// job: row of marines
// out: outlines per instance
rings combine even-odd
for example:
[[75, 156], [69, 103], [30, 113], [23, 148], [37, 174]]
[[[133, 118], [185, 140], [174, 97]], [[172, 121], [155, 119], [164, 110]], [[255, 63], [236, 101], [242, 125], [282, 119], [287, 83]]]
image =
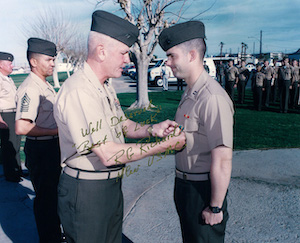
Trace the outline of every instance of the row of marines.
[[285, 57], [280, 63], [276, 59], [274, 62], [274, 66], [270, 66], [268, 60], [266, 60], [262, 63], [260, 62], [256, 65], [256, 69], [253, 69], [251, 73], [246, 66], [246, 62], [242, 59], [241, 65], [237, 67], [233, 65], [233, 60], [229, 60], [228, 67], [221, 62], [217, 67], [217, 72], [218, 80], [222, 86], [225, 82], [225, 89], [230, 96], [234, 101], [234, 88], [237, 87], [238, 95], [238, 103], [243, 105], [245, 98], [245, 88], [249, 80], [251, 80], [251, 88], [253, 92], [254, 105], [257, 110], [261, 110], [263, 105], [268, 108], [271, 102], [275, 103], [279, 95], [280, 103], [280, 112], [287, 113], [289, 107], [294, 108], [299, 104], [299, 88], [300, 74], [299, 63], [297, 60], [293, 59], [290, 65], [289, 58]]
[[[140, 124], [126, 118], [113, 87], [107, 82], [107, 78], [117, 78], [121, 76], [123, 66], [130, 61], [128, 55], [130, 48], [137, 40], [139, 32], [136, 26], [117, 16], [101, 10], [93, 12], [88, 42], [88, 57], [82, 68], [65, 81], [57, 94], [46, 78], [53, 73], [56, 46], [52, 42], [38, 38], [30, 38], [28, 42], [27, 57], [32, 71], [19, 87], [17, 91], [11, 78], [13, 56], [8, 53], [0, 53], [1, 85], [5, 86], [1, 99], [1, 131], [6, 130], [14, 139], [7, 139], [7, 145], [1, 134], [3, 154], [14, 153], [3, 148], [11, 145], [22, 135], [26, 136], [25, 148], [26, 164], [36, 195], [34, 202], [34, 211], [40, 242], [60, 242], [63, 228], [67, 242], [89, 243], [122, 243], [123, 199], [120, 174], [126, 164], [146, 157], [158, 155], [167, 150], [176, 150], [175, 160], [176, 164], [174, 198], [180, 221], [183, 242], [224, 242], [225, 231], [228, 215], [226, 197], [231, 175], [233, 136], [233, 103], [223, 88], [210, 77], [203, 67], [203, 61], [206, 50], [204, 24], [199, 21], [190, 21], [175, 25], [162, 31], [159, 37], [159, 43], [168, 56], [168, 64], [177, 78], [186, 80], [187, 87], [179, 104], [174, 121], [168, 120], [155, 124]], [[6, 179], [19, 182], [22, 171], [19, 163], [9, 161], [4, 163]], [[154, 136], [163, 138], [162, 142], [153, 147], [153, 144], [125, 143], [124, 136], [137, 139]], [[110, 124], [115, 116], [121, 122]], [[19, 152], [19, 141], [15, 145], [15, 150]], [[8, 98], [9, 102], [5, 106], [3, 97]], [[8, 113], [11, 118], [7, 120]]]

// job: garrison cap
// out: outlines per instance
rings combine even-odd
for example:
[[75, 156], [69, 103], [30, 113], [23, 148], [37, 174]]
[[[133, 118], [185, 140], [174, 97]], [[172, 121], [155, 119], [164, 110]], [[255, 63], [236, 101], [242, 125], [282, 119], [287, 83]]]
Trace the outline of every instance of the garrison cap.
[[4, 52], [0, 52], [0, 60], [4, 60], [13, 61], [14, 60], [14, 56], [12, 54]]
[[27, 52], [30, 52], [42, 54], [53, 57], [56, 56], [57, 52], [56, 45], [52, 42], [45, 40], [37, 38], [29, 38], [27, 42], [28, 43], [28, 47]]
[[131, 46], [137, 41], [137, 39], [139, 32], [137, 27], [128, 21], [108, 12], [100, 10], [98, 10], [93, 13], [92, 18], [91, 31], [93, 31], [107, 35], [125, 44], [130, 47]]
[[166, 51], [171, 48], [177, 45], [190, 40], [198, 38], [205, 38], [205, 29], [204, 24], [200, 21], [190, 21], [182, 23], [181, 23], [165, 29], [162, 32], [159, 37], [159, 43], [163, 50]]

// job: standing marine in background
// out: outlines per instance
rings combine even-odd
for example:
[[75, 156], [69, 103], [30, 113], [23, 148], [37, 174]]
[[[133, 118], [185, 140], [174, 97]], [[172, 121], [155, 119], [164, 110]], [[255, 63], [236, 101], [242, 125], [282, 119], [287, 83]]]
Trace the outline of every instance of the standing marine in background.
[[9, 76], [13, 70], [13, 63], [14, 58], [12, 54], [4, 52], [0, 52], [0, 125], [1, 147], [1, 154], [2, 156], [1, 160], [3, 164], [3, 169], [4, 175], [6, 180], [12, 182], [20, 182], [22, 174], [20, 158], [20, 148], [21, 136], [16, 135], [15, 130], [15, 126], [16, 104], [15, 99], [16, 91], [16, 87], [13, 80]]
[[264, 104], [265, 107], [269, 107], [271, 91], [271, 86], [272, 80], [274, 77], [274, 72], [275, 74], [274, 68], [269, 65], [269, 61], [267, 60], [264, 61], [264, 66], [262, 70], [262, 71], [265, 75], [264, 86], [263, 98]]
[[263, 64], [259, 63], [257, 64], [256, 65], [256, 71], [254, 71], [252, 78], [252, 88], [253, 94], [254, 106], [256, 110], [261, 111], [262, 107], [262, 101], [264, 85], [265, 74], [262, 71], [262, 65]]
[[289, 63], [289, 58], [287, 57], [286, 56], [283, 60], [283, 64], [280, 68], [278, 77], [279, 75], [280, 97], [280, 113], [287, 113], [288, 109], [289, 95], [290, 89], [292, 89], [291, 83], [293, 68]]
[[300, 71], [299, 67], [298, 62], [297, 60], [293, 60], [292, 63], [293, 67], [292, 76], [292, 88], [290, 92], [291, 92], [290, 105], [291, 108], [295, 108], [298, 102], [299, 88], [299, 81]]
[[250, 74], [249, 70], [247, 69], [245, 60], [242, 60], [241, 65], [242, 66], [238, 68], [239, 75], [238, 76], [238, 81], [237, 85], [238, 93], [238, 102], [239, 104], [243, 104], [245, 99], [245, 88], [247, 84]]
[[217, 71], [216, 69], [217, 75], [217, 77], [218, 81], [223, 88], [225, 85], [225, 74], [226, 66], [227, 65], [223, 64], [223, 61], [219, 61], [221, 62], [217, 65]]
[[234, 88], [235, 88], [238, 81], [238, 74], [239, 74], [238, 70], [234, 65], [233, 60], [230, 60], [228, 64], [229, 65], [227, 69], [226, 70], [226, 80], [225, 89], [232, 101], [234, 101]]
[[278, 93], [278, 76], [279, 68], [278, 63], [279, 63], [277, 59], [275, 59], [273, 60], [274, 64], [274, 73], [273, 78], [271, 84], [271, 101], [273, 104], [277, 101]]

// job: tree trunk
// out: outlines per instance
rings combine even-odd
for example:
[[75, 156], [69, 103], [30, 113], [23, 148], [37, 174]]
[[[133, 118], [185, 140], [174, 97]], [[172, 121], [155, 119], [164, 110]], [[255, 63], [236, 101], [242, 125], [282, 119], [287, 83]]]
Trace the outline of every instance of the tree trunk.
[[137, 98], [135, 102], [131, 105], [129, 109], [142, 109], [144, 108], [148, 109], [154, 106], [150, 103], [148, 93], [148, 68], [150, 60], [149, 56], [145, 58], [141, 53], [137, 53], [139, 54], [136, 54], [138, 66], [137, 67], [137, 81], [136, 79], [137, 87]]
[[70, 75], [70, 70], [72, 66], [71, 61], [70, 63], [71, 58], [69, 56], [67, 59], [67, 75], [69, 79]]
[[60, 86], [59, 82], [57, 69], [58, 63], [58, 59], [57, 57], [61, 54], [59, 53], [58, 52], [56, 59], [55, 57], [55, 61], [54, 64], [55, 62], [55, 67], [53, 72], [53, 76], [54, 88], [60, 88]]

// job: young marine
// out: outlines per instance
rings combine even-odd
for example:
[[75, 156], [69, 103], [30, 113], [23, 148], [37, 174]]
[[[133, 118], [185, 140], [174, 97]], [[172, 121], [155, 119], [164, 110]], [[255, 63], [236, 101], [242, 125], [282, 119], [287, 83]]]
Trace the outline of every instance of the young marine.
[[176, 166], [176, 172], [174, 196], [176, 207], [180, 220], [183, 242], [197, 243], [210, 242], [224, 242], [226, 224], [228, 217], [226, 196], [231, 174], [233, 137], [233, 102], [225, 91], [205, 70], [203, 61], [206, 50], [204, 23], [197, 21], [190, 21], [178, 24], [164, 30], [159, 37], [159, 44], [166, 53], [168, 58], [167, 62], [176, 77], [186, 80], [187, 87], [179, 104], [174, 120], [183, 127], [186, 135], [186, 147], [175, 154]]

